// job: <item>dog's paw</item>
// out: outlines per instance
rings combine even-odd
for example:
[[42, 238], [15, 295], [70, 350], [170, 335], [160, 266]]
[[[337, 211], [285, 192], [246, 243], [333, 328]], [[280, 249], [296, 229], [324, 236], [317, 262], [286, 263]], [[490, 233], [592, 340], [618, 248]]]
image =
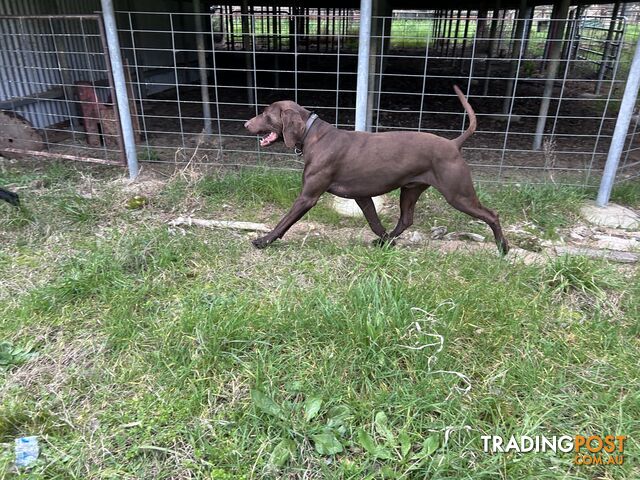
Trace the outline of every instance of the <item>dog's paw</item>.
[[372, 245], [376, 246], [377, 247], [388, 247], [395, 246], [396, 244], [395, 238], [387, 237], [383, 238], [378, 238], [372, 241]]
[[498, 247], [499, 251], [502, 256], [506, 256], [508, 253], [510, 249], [510, 247], [506, 239], [503, 239], [498, 245]]
[[268, 237], [264, 236], [266, 237], [261, 237], [253, 240], [252, 243], [256, 248], [261, 249], [262, 249], [268, 246], [271, 242], [268, 238]]

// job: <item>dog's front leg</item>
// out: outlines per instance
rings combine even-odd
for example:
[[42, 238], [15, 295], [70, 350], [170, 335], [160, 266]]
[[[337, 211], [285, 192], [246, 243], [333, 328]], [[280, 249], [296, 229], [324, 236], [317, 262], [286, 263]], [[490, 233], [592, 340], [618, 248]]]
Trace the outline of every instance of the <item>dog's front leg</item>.
[[258, 248], [264, 248], [275, 240], [282, 237], [291, 226], [301, 218], [309, 210], [317, 203], [319, 197], [309, 197], [301, 194], [296, 200], [290, 210], [280, 221], [272, 231], [263, 237], [253, 240], [253, 245]]
[[311, 197], [301, 194], [296, 200], [290, 210], [280, 221], [272, 231], [263, 237], [253, 240], [253, 245], [257, 248], [264, 248], [275, 240], [281, 238], [291, 226], [299, 220], [308, 211], [317, 203], [319, 197]]
[[257, 248], [264, 248], [275, 240], [280, 238], [287, 232], [289, 228], [307, 213], [317, 202], [322, 194], [325, 192], [329, 185], [329, 181], [325, 178], [321, 178], [317, 175], [309, 176], [305, 175], [305, 179], [302, 192], [295, 201], [291, 209], [280, 221], [273, 230], [263, 237], [257, 238], [252, 243]]
[[388, 240], [388, 235], [385, 228], [382, 224], [376, 211], [375, 205], [371, 197], [359, 197], [354, 199], [362, 211], [370, 227], [374, 233], [384, 241]]

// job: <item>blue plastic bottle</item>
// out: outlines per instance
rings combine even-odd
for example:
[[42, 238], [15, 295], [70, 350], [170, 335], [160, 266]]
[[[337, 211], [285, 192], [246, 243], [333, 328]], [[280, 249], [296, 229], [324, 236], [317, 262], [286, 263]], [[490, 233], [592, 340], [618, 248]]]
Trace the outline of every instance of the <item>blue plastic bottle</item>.
[[17, 467], [29, 467], [33, 465], [39, 456], [39, 447], [37, 437], [33, 436], [29, 437], [22, 437], [15, 439], [15, 451], [16, 459], [15, 463]]

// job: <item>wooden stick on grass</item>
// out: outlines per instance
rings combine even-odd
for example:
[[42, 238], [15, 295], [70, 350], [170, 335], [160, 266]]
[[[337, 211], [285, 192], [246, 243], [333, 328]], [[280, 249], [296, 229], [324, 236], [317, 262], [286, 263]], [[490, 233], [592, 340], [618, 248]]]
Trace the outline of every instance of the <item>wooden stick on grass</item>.
[[268, 232], [272, 230], [266, 225], [261, 223], [234, 221], [212, 220], [200, 219], [188, 217], [179, 217], [168, 222], [170, 226], [195, 226], [211, 228], [223, 228], [254, 231], [264, 232]]

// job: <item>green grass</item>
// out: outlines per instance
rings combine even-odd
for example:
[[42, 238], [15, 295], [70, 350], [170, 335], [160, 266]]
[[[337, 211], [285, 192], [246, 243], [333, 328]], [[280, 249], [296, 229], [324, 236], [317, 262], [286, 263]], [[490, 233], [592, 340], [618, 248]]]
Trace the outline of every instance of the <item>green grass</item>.
[[627, 181], [616, 185], [613, 190], [611, 196], [611, 201], [637, 208], [640, 207], [640, 183], [637, 181]]
[[[640, 433], [639, 354], [640, 273], [584, 258], [560, 258], [539, 266], [507, 261], [490, 252], [444, 254], [433, 248], [378, 248], [330, 234], [304, 239], [292, 235], [263, 251], [254, 250], [245, 235], [221, 230], [169, 230], [163, 220], [186, 209], [198, 209], [194, 215], [215, 218], [232, 206], [240, 216], [252, 211], [258, 220], [281, 216], [299, 187], [298, 176], [250, 171], [206, 176], [193, 183], [174, 179], [161, 191], [149, 193], [150, 204], [135, 212], [126, 208], [127, 197], [109, 173], [94, 173], [93, 182], [99, 194], [85, 199], [86, 174], [56, 166], [49, 187], [29, 188], [33, 175], [13, 166], [0, 182], [19, 186], [30, 218], [16, 223], [22, 214], [0, 204], [0, 319], [0, 338], [13, 356], [0, 375], [0, 471], [10, 478], [11, 442], [18, 435], [38, 435], [43, 451], [29, 478], [210, 478], [409, 478], [639, 478], [638, 437]], [[628, 434], [624, 465], [615, 467], [573, 466], [571, 454], [489, 454], [482, 452], [480, 436], [592, 434]], [[527, 221], [555, 234], [569, 222], [585, 192], [557, 187], [481, 188], [483, 201], [500, 211], [505, 225]], [[434, 193], [422, 200], [421, 209], [441, 221], [465, 223]], [[314, 220], [333, 230], [342, 224], [322, 215]]]
[[[300, 172], [282, 171], [271, 171], [264, 169], [245, 169], [240, 171], [221, 173], [211, 173], [200, 179], [195, 186], [195, 193], [202, 198], [207, 205], [212, 208], [218, 208], [222, 205], [233, 206], [232, 214], [236, 217], [241, 217], [246, 220], [258, 220], [265, 215], [262, 207], [269, 205], [278, 209], [269, 216], [271, 220], [277, 220], [290, 208], [300, 191], [301, 177]], [[192, 186], [187, 182], [178, 180], [171, 183], [162, 194], [161, 205], [168, 208], [180, 208], [189, 196], [188, 192]], [[329, 197], [325, 196], [307, 215], [309, 220], [335, 224], [346, 224], [336, 212], [329, 206]]]

